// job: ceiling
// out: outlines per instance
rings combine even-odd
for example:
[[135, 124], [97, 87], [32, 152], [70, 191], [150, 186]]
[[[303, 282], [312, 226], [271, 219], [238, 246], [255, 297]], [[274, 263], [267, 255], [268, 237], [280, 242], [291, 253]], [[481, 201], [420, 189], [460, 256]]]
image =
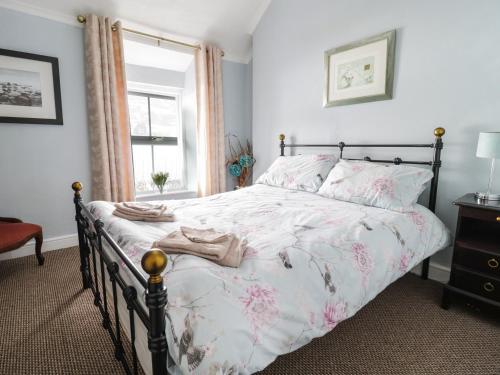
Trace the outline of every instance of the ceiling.
[[0, 0], [0, 5], [13, 9], [66, 22], [76, 23], [75, 18], [78, 14], [94, 13], [122, 20], [124, 26], [166, 37], [176, 37], [184, 41], [191, 42], [205, 41], [218, 44], [225, 52], [225, 59], [241, 62], [248, 62], [251, 57], [251, 35], [271, 1], [270, 0], [98, 0]]

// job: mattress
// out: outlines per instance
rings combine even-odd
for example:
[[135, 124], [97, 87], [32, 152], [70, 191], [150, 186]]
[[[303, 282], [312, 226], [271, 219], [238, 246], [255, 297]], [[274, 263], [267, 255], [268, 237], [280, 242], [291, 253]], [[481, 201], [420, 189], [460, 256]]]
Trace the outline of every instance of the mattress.
[[[402, 213], [325, 198], [316, 194], [257, 184], [240, 190], [202, 198], [165, 202], [175, 213], [177, 221], [170, 223], [131, 222], [112, 215], [113, 203], [97, 201], [89, 203], [90, 212], [103, 221], [107, 231], [139, 268], [142, 255], [151, 248], [152, 243], [183, 225], [231, 232], [247, 239], [248, 245], [240, 268], [225, 268], [204, 259], [189, 255], [170, 255], [164, 278], [168, 293], [166, 332], [170, 355], [174, 362], [170, 371], [174, 373], [217, 374], [235, 373], [248, 374], [262, 370], [278, 356], [291, 352], [334, 329], [336, 325], [352, 316], [390, 284], [426, 258], [450, 243], [449, 232], [440, 220], [424, 206], [416, 205], [414, 212]], [[138, 333], [139, 358], [146, 372], [150, 372], [150, 360], [144, 330]], [[108, 247], [104, 249], [121, 265], [124, 278], [138, 289], [143, 303], [145, 292]], [[184, 332], [192, 333], [190, 355], [179, 351], [178, 343]], [[127, 321], [126, 310], [121, 302], [122, 318]]]

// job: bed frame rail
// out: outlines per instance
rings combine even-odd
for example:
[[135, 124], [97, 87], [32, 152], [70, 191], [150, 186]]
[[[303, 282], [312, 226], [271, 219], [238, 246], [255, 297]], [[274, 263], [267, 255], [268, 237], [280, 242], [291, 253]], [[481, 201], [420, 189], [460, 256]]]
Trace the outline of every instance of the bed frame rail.
[[[439, 175], [439, 171], [442, 164], [441, 159], [441, 152], [443, 148], [443, 143], [442, 138], [445, 133], [445, 128], [439, 127], [434, 129], [434, 134], [435, 138], [434, 143], [424, 144], [347, 144], [343, 142], [336, 144], [285, 144], [285, 134], [280, 134], [279, 138], [280, 142], [280, 155], [285, 157], [285, 148], [304, 148], [313, 147], [340, 148], [340, 157], [348, 160], [357, 160], [380, 163], [393, 163], [396, 165], [403, 164], [426, 165], [431, 166], [433, 173], [433, 177], [431, 181], [428, 205], [428, 208], [435, 213]], [[434, 150], [432, 161], [410, 161], [404, 160], [400, 157], [396, 157], [392, 160], [385, 160], [373, 159], [367, 155], [363, 158], [343, 158], [345, 148], [430, 148]], [[421, 275], [422, 279], [428, 279], [430, 256], [423, 261]]]
[[[142, 268], [149, 276], [148, 280], [144, 277], [143, 273], [131, 262], [123, 251], [106, 230], [102, 221], [95, 218], [85, 205], [81, 197], [82, 186], [81, 182], [75, 182], [71, 185], [74, 192], [74, 200], [79, 243], [82, 281], [84, 289], [90, 289], [94, 297], [94, 303], [102, 314], [102, 325], [109, 333], [115, 348], [115, 358], [121, 362], [126, 373], [130, 375], [137, 375], [139, 370], [138, 361], [135, 343], [136, 335], [135, 316], [139, 318], [145, 326], [148, 332], [148, 347], [151, 352], [153, 375], [168, 375], [168, 350], [165, 332], [165, 309], [167, 302], [167, 291], [163, 281], [162, 273], [167, 265], [167, 257], [163, 251], [157, 249], [153, 249], [145, 253], [141, 261]], [[104, 252], [103, 245], [104, 241], [119, 256], [125, 266], [145, 289], [145, 302], [148, 311], [139, 303], [137, 291], [135, 287], [126, 283], [120, 272], [120, 266]], [[118, 309], [118, 296], [117, 285], [121, 290], [129, 315], [129, 321], [131, 348], [127, 357], [122, 339], [122, 331]], [[106, 290], [106, 272], [109, 277], [112, 293], [113, 321], [110, 316], [110, 304]], [[99, 281], [97, 260], [99, 260], [101, 277]]]

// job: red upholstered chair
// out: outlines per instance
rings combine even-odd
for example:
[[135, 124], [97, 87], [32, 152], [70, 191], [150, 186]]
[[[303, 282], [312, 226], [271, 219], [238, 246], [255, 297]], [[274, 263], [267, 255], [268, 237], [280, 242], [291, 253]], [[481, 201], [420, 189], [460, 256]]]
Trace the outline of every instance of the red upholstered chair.
[[38, 225], [27, 223], [23, 223], [21, 220], [13, 218], [4, 218], [0, 217], [0, 253], [2, 253], [20, 248], [31, 239], [34, 238], [36, 243], [35, 248], [36, 255], [39, 265], [43, 265], [44, 261], [44, 258], [41, 253], [41, 249], [43, 241], [42, 227]]

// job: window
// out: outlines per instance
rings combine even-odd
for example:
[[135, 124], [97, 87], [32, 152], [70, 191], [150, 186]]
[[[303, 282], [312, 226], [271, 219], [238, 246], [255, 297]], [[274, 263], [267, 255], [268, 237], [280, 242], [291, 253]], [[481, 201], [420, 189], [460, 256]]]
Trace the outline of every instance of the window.
[[134, 171], [135, 188], [138, 195], [152, 193], [157, 191], [151, 179], [152, 172], [169, 172], [169, 179], [166, 186], [168, 190], [179, 190], [184, 188], [184, 180], [183, 175], [184, 171], [182, 143], [180, 97], [177, 93], [159, 95], [150, 93], [129, 91], [128, 96]]

